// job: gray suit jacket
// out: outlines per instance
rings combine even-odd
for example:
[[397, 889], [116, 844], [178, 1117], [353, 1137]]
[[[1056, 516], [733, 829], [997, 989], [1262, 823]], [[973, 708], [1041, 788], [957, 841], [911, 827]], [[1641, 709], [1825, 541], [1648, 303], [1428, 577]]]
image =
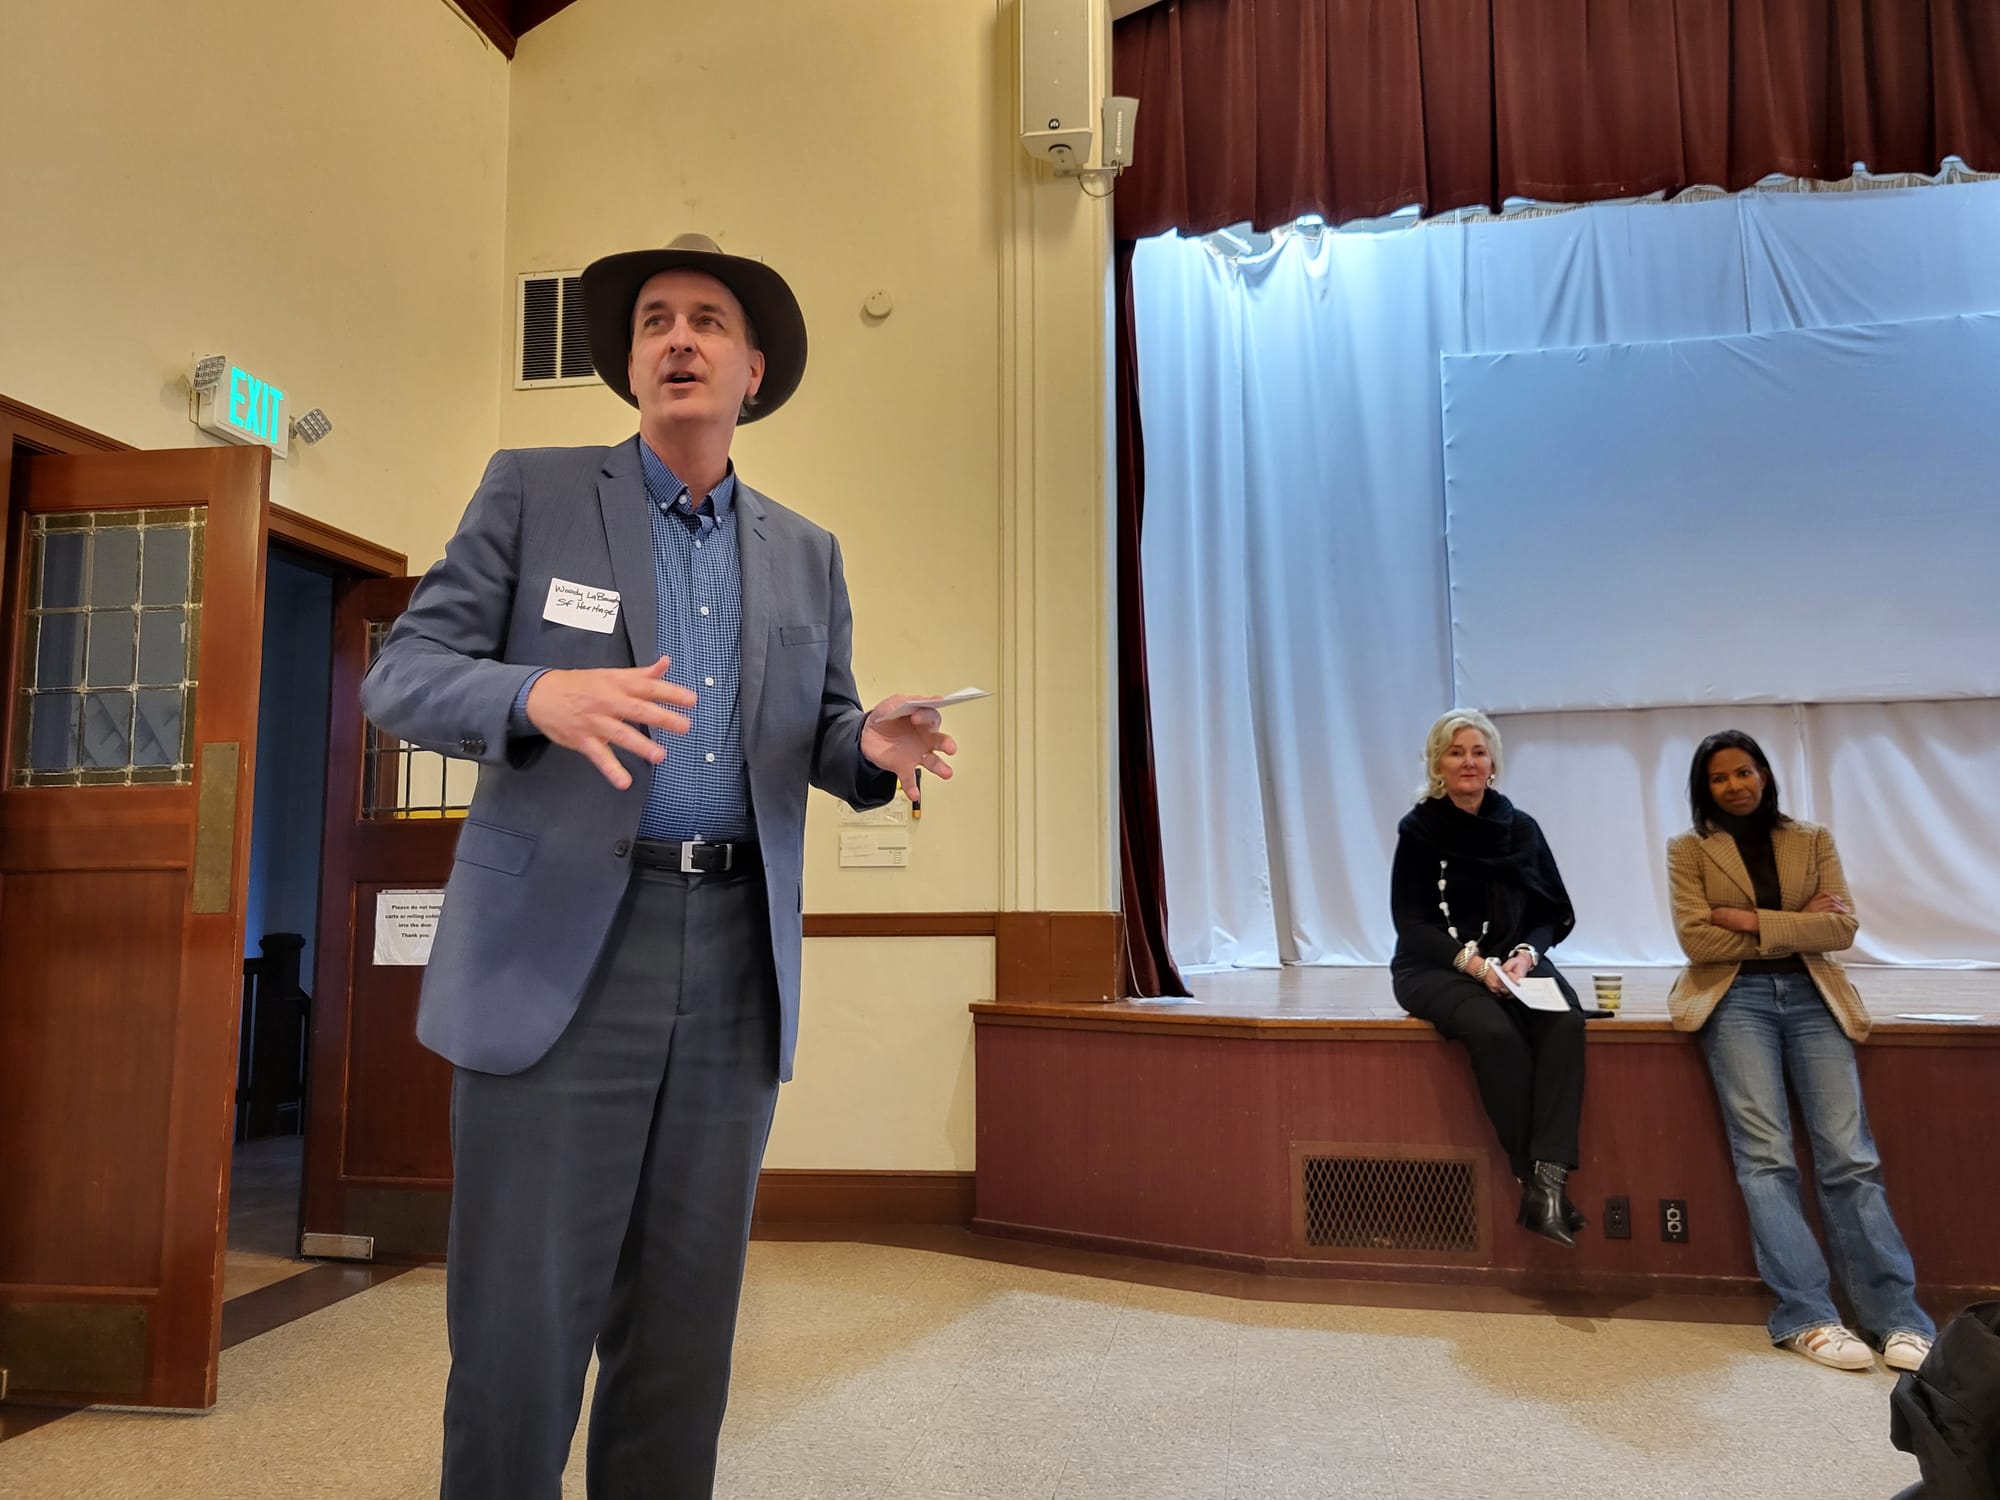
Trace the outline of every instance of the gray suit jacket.
[[[547, 1052], [573, 1017], [631, 875], [630, 849], [643, 809], [652, 768], [626, 756], [635, 784], [619, 792], [584, 758], [537, 737], [509, 739], [509, 717], [516, 695], [535, 668], [631, 667], [657, 658], [657, 582], [647, 499], [635, 439], [613, 447], [500, 451], [492, 460], [443, 559], [425, 575], [364, 680], [361, 705], [373, 724], [416, 745], [480, 762], [479, 783], [459, 839], [416, 1023], [421, 1042], [459, 1066], [499, 1074], [524, 1070]], [[739, 482], [736, 497], [742, 587], [739, 718], [768, 893], [774, 966], [782, 1008], [780, 1078], [790, 1078], [797, 1030], [805, 805], [809, 783], [864, 808], [894, 797], [895, 776], [872, 769], [858, 751], [862, 716], [850, 669], [851, 615], [838, 544], [831, 534]], [[619, 627], [607, 635], [543, 619], [552, 578], [619, 592]]]

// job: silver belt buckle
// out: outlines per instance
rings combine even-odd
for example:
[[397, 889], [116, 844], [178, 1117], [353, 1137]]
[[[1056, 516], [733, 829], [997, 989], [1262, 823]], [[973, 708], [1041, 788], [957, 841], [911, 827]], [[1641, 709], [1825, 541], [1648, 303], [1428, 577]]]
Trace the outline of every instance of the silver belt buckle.
[[680, 847], [680, 872], [685, 873], [698, 873], [694, 855], [697, 845], [694, 841], [684, 841]]

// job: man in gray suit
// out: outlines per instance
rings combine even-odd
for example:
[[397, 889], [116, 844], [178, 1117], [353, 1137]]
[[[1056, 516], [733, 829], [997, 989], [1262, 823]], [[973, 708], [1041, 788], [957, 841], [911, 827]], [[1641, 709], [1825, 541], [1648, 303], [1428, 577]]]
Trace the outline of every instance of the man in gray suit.
[[850, 671], [851, 618], [839, 546], [829, 533], [741, 483], [728, 457], [736, 425], [771, 414], [796, 390], [806, 362], [805, 322], [786, 282], [767, 267], [688, 234], [667, 247], [600, 259], [582, 277], [592, 357], [600, 377], [640, 412], [639, 436], [612, 447], [503, 451], [493, 458], [443, 559], [422, 580], [363, 683], [363, 709], [382, 730], [481, 764], [424, 983], [417, 1033], [455, 1066], [447, 1316], [453, 1359], [445, 1410], [443, 1494], [451, 1500], [558, 1496], [593, 1343], [600, 1365], [587, 1445], [592, 1497], [710, 1495], [753, 1198], [779, 1084], [790, 1075], [797, 1026], [805, 802], [809, 783], [864, 808], [914, 789], [918, 767], [948, 778], [954, 745], [935, 713], [896, 695], [863, 714]]

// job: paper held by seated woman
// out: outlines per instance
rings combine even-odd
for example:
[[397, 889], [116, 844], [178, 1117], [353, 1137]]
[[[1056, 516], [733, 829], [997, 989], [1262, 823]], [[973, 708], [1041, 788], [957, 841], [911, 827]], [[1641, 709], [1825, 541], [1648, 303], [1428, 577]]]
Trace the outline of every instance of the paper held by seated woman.
[[1543, 977], [1529, 977], [1517, 981], [1502, 968], [1496, 966], [1494, 972], [1506, 990], [1530, 1009], [1560, 1013], [1570, 1008], [1567, 1000], [1553, 978]]

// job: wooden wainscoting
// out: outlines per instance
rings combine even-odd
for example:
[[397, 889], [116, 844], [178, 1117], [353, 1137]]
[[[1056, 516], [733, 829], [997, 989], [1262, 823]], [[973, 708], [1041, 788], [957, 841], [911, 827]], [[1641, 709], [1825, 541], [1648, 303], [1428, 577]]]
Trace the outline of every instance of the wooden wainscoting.
[[754, 1226], [815, 1224], [836, 1225], [964, 1225], [972, 1221], [974, 1206], [974, 1173], [967, 1171], [898, 1171], [779, 1169], [767, 1168], [761, 1173], [754, 1217]]
[[1022, 911], [997, 913], [995, 967], [995, 1000], [1000, 1003], [1071, 1004], [1109, 1003], [1124, 998], [1120, 964], [1124, 941], [1124, 920], [1122, 912]]

